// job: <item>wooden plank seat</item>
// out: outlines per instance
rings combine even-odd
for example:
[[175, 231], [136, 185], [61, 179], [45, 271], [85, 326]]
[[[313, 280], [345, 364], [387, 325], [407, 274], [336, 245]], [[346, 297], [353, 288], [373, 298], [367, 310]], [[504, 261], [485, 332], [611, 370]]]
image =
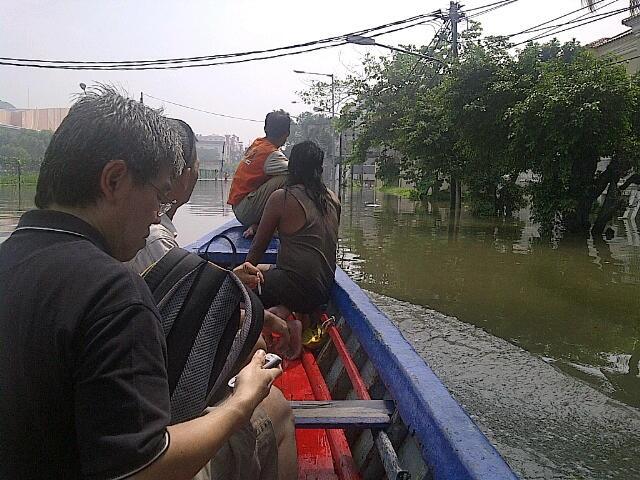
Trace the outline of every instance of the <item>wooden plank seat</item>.
[[342, 429], [347, 428], [374, 429], [385, 428], [390, 425], [391, 416], [395, 409], [394, 402], [390, 400], [343, 400], [313, 401], [306, 400], [302, 401], [290, 401], [294, 415], [296, 428], [304, 428]]

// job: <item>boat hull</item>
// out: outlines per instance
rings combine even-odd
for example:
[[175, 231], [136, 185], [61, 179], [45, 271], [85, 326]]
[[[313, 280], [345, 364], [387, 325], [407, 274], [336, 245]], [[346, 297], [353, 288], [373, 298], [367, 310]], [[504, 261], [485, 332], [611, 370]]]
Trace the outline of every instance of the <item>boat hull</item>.
[[[336, 279], [327, 313], [334, 318], [349, 351], [373, 399], [393, 399], [397, 408], [390, 427], [385, 430], [397, 454], [402, 468], [410, 472], [413, 479], [486, 479], [497, 480], [517, 478], [496, 450], [451, 395], [435, 374], [402, 335], [395, 324], [377, 308], [364, 291], [341, 269], [336, 268]], [[225, 234], [234, 244], [233, 249], [227, 240], [210, 242], [207, 255], [210, 260], [220, 264], [238, 264], [244, 261], [251, 243], [237, 233], [241, 228], [236, 221], [230, 221], [186, 248], [202, 254], [209, 241], [214, 237]], [[347, 429], [346, 434], [354, 459], [360, 469], [363, 480], [385, 478], [382, 462], [371, 430]], [[334, 400], [358, 398], [334, 345], [329, 341], [318, 354], [317, 361]], [[272, 264], [277, 253], [277, 242], [272, 242], [263, 261]]]

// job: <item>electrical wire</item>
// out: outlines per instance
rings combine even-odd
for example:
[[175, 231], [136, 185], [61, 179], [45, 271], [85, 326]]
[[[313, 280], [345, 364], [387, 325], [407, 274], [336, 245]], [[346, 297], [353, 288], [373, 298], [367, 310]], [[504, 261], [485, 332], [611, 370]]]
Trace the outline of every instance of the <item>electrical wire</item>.
[[480, 6], [470, 8], [466, 9], [466, 12], [469, 12], [490, 7], [491, 7], [502, 4], [506, 4], [510, 3], [515, 0], [501, 0], [496, 2]]
[[[581, 11], [589, 8], [588, 6], [584, 6], [584, 7], [577, 9], [557, 17], [551, 19], [539, 24], [533, 26], [521, 31], [507, 35], [505, 36], [509, 38], [516, 36], [527, 33], [529, 33], [534, 29], [547, 25], [552, 22], [566, 17], [572, 15]], [[594, 2], [594, 6], [603, 2], [607, 0], [599, 0]], [[613, 0], [615, 1], [610, 3], [613, 3], [619, 0]]]
[[508, 0], [499, 5], [494, 6], [485, 10], [469, 15], [466, 16], [466, 18], [473, 18], [490, 12], [496, 10], [514, 3], [518, 1], [519, 0]]
[[170, 65], [149, 65], [125, 67], [121, 66], [95, 66], [61, 65], [35, 64], [0, 61], [0, 65], [51, 69], [74, 70], [111, 71], [129, 71], [152, 70], [170, 70], [188, 68], [204, 67], [222, 65], [234, 64], [291, 56], [334, 47], [347, 44], [346, 40], [341, 42], [292, 52], [288, 52], [272, 55], [268, 55], [257, 57], [215, 62], [192, 64]]
[[560, 33], [603, 20], [619, 14], [628, 10], [628, 8], [624, 8], [599, 14], [595, 17], [588, 18], [590, 19], [567, 22], [564, 24], [557, 25], [554, 27], [560, 27], [566, 25], [573, 25], [566, 28], [550, 33], [546, 33], [535, 36], [523, 41], [513, 44], [512, 47], [513, 47], [528, 43], [542, 38]]
[[[592, 10], [590, 8], [587, 12], [580, 15], [573, 20], [577, 21], [583, 18], [588, 17], [598, 10], [602, 9], [615, 3], [620, 0], [613, 0]], [[549, 27], [549, 29], [546, 29], [546, 34], [551, 35], [557, 33], [559, 27]], [[593, 3], [594, 7], [597, 4], [602, 2], [603, 0]]]
[[[431, 13], [419, 15], [350, 33], [302, 43], [269, 49], [194, 57], [171, 58], [150, 60], [93, 61], [59, 60], [30, 59], [26, 58], [0, 57], [0, 65], [22, 66], [48, 68], [53, 68], [51, 65], [65, 69], [88, 70], [118, 70], [149, 69], [160, 65], [189, 64], [184, 66], [210, 66], [218, 64], [235, 63], [240, 62], [224, 62], [210, 63], [213, 60], [260, 55], [264, 56], [255, 59], [275, 58], [285, 55], [263, 55], [281, 51], [303, 49], [302, 52], [311, 51], [316, 49], [305, 49], [316, 45], [335, 46], [343, 44], [345, 38], [349, 35], [365, 35], [373, 33], [380, 35], [397, 31], [424, 23], [428, 19], [438, 18], [440, 11], [436, 11]], [[380, 32], [380, 30], [389, 29], [401, 25], [402, 27]], [[412, 22], [418, 22], [411, 25], [405, 25]], [[206, 62], [201, 64], [196, 62]], [[295, 54], [299, 52], [291, 52]]]
[[143, 92], [143, 96], [162, 102], [188, 109], [216, 116], [233, 119], [254, 122], [258, 123], [262, 123], [264, 121], [248, 118], [246, 118], [213, 112], [201, 109], [170, 101], [159, 98], [145, 92]]
[[564, 26], [578, 24], [578, 23], [582, 24], [582, 22], [590, 22], [590, 20], [600, 19], [602, 17], [607, 18], [627, 10], [626, 8], [623, 9], [601, 13], [584, 20], [584, 17], [591, 14], [582, 15], [570, 21], [560, 24], [543, 27], [536, 28], [532, 28], [528, 33], [533, 33], [537, 32], [544, 31], [544, 36], [552, 35], [558, 29]]

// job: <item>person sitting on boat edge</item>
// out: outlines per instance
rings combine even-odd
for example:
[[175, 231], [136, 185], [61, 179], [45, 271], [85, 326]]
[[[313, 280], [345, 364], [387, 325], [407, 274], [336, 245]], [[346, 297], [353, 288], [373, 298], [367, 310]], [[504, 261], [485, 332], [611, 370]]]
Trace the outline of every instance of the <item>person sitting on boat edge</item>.
[[[265, 268], [261, 299], [264, 305], [281, 316], [287, 316], [292, 311], [303, 314], [310, 313], [328, 302], [335, 275], [338, 232], [341, 207], [337, 196], [327, 188], [322, 179], [324, 153], [314, 142], [306, 141], [295, 145], [290, 154], [288, 178], [285, 187], [274, 192], [269, 198], [246, 260], [256, 265], [262, 257], [276, 229], [279, 233], [280, 245], [275, 266], [269, 266]], [[292, 335], [290, 341], [293, 350], [299, 340]]]
[[[277, 471], [284, 478], [290, 478], [297, 472], [294, 421], [289, 403], [276, 387], [272, 387], [269, 394], [256, 409], [250, 423], [233, 434], [208, 465], [193, 480], [202, 480], [212, 478], [240, 478], [259, 471], [263, 480], [274, 478]], [[161, 218], [160, 224], [152, 224], [145, 245], [128, 264], [134, 271], [141, 273], [157, 262], [170, 250], [179, 246], [176, 240], [177, 230], [171, 221], [178, 209], [189, 201], [197, 182], [199, 165], [196, 147], [197, 139], [190, 126], [184, 121], [177, 119], [168, 119], [172, 126], [180, 136], [185, 164], [183, 171], [173, 182], [171, 191], [166, 196], [174, 201], [171, 207]], [[272, 313], [265, 311], [264, 326], [266, 333], [274, 332], [286, 341], [282, 343], [287, 346], [289, 334], [286, 322]], [[258, 269], [246, 262], [233, 270], [248, 288], [255, 288], [262, 275]], [[261, 336], [254, 348], [251, 357], [242, 360], [247, 363], [258, 349], [267, 349], [264, 341]], [[247, 445], [255, 445], [255, 451], [248, 451]]]
[[238, 221], [248, 228], [245, 232], [246, 237], [253, 236], [264, 210], [267, 201], [271, 194], [285, 184], [288, 164], [287, 158], [280, 149], [285, 143], [290, 133], [290, 115], [283, 110], [271, 111], [266, 115], [264, 129], [266, 136], [256, 139], [246, 151], [235, 172], [230, 189], [227, 203], [232, 206], [233, 211]]
[[161, 114], [123, 96], [109, 86], [100, 86], [79, 97], [53, 136], [45, 154], [36, 190], [36, 209], [25, 213], [11, 236], [0, 247], [0, 367], [0, 478], [97, 479], [119, 478], [154, 479], [189, 479], [198, 472], [238, 427], [248, 421], [255, 408], [267, 395], [280, 369], [261, 369], [265, 353], [261, 350], [240, 373], [232, 396], [214, 411], [188, 422], [170, 426], [170, 404], [166, 365], [166, 348], [157, 306], [143, 279], [121, 262], [129, 260], [143, 246], [151, 224], [159, 222], [159, 215], [166, 207], [172, 180], [184, 166], [179, 138]]

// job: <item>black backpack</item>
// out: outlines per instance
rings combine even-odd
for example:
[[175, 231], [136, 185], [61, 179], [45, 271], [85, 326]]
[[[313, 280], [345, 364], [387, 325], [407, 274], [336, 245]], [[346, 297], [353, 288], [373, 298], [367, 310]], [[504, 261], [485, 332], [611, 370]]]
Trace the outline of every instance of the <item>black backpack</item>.
[[[144, 272], [143, 276], [156, 300], [161, 316], [167, 346], [168, 362], [168, 378], [171, 402], [171, 424], [179, 423], [199, 416], [207, 406], [220, 397], [228, 380], [236, 373], [243, 361], [247, 359], [261, 332], [264, 312], [262, 304], [256, 295], [242, 284], [236, 275], [181, 248], [173, 248], [158, 261]], [[240, 302], [244, 303], [245, 316], [240, 326]]]

